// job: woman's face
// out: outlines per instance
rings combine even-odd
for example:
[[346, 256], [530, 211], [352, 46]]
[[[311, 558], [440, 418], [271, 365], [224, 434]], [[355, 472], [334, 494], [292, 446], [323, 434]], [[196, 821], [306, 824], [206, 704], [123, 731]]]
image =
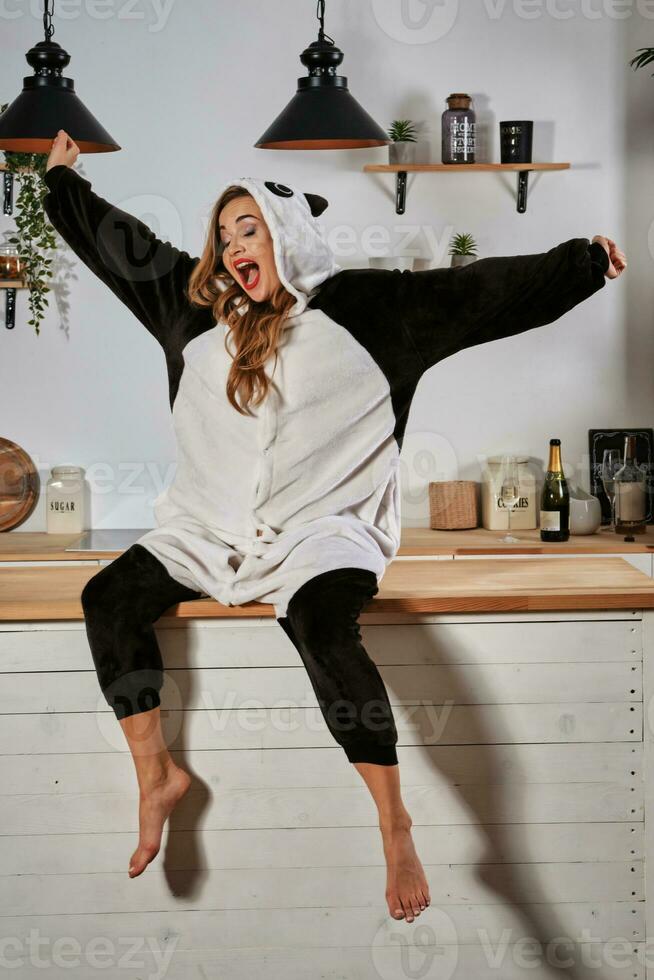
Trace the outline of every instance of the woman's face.
[[219, 215], [219, 236], [224, 245], [222, 257], [225, 268], [247, 295], [257, 302], [268, 300], [280, 283], [274, 258], [273, 243], [268, 227], [254, 198], [248, 194], [231, 201], [223, 207]]

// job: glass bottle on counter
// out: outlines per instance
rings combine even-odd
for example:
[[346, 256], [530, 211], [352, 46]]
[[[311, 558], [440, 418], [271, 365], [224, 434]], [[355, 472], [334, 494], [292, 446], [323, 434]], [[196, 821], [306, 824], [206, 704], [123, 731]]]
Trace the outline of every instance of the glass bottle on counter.
[[540, 522], [540, 537], [542, 541], [560, 542], [569, 540], [569, 492], [567, 482], [564, 475], [561, 462], [560, 439], [552, 438], [550, 442], [549, 460], [541, 495]]
[[58, 465], [51, 468], [51, 476], [46, 485], [46, 533], [73, 533], [85, 530], [84, 485], [83, 468], [70, 465]]
[[647, 497], [646, 492], [646, 473], [636, 462], [636, 435], [625, 436], [624, 465], [615, 473], [615, 533], [630, 535], [636, 533], [641, 534], [646, 532]]
[[447, 164], [458, 163], [474, 163], [476, 146], [476, 113], [471, 107], [471, 96], [465, 93], [452, 93], [447, 98], [448, 108], [442, 114], [442, 162]]

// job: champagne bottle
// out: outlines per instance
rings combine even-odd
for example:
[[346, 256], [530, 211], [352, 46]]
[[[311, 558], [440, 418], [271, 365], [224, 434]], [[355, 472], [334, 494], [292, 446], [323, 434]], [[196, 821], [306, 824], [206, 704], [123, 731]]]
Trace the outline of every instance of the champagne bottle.
[[636, 464], [636, 435], [629, 435], [625, 437], [624, 464], [615, 474], [615, 529], [616, 533], [629, 535], [646, 532], [646, 503], [645, 472]]
[[541, 495], [540, 518], [540, 536], [542, 541], [567, 541], [569, 537], [569, 492], [567, 482], [564, 476], [561, 462], [560, 445], [560, 439], [552, 438], [550, 442], [549, 462]]

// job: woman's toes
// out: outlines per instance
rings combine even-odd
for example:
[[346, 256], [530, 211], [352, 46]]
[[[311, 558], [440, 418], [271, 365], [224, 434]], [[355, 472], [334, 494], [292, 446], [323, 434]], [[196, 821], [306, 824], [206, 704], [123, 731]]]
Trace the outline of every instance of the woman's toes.
[[389, 912], [393, 918], [404, 918], [404, 911], [401, 902], [397, 893], [389, 892], [386, 896]]

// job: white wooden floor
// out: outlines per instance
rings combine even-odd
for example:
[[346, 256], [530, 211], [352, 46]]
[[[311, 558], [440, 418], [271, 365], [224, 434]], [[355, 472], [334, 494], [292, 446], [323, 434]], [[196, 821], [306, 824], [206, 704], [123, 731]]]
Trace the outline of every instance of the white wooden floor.
[[[391, 920], [384, 897], [385, 872], [375, 807], [356, 770], [327, 731], [299, 656], [279, 626], [269, 619], [169, 623], [157, 629], [168, 673], [164, 690], [165, 726], [172, 751], [196, 776], [195, 788], [174, 813], [161, 855], [139, 879], [127, 878], [127, 861], [137, 841], [137, 788], [122, 732], [98, 689], [83, 622], [0, 624], [0, 968], [12, 977], [211, 978], [285, 980], [367, 980], [589, 977], [637, 980], [648, 976], [646, 865], [645, 805], [652, 791], [643, 778], [651, 752], [652, 692], [643, 651], [652, 653], [651, 612], [361, 616], [362, 638], [388, 686], [400, 736], [398, 749], [403, 795], [414, 820], [414, 837], [430, 883], [433, 905], [412, 924]], [[569, 957], [574, 971], [556, 968]]]

